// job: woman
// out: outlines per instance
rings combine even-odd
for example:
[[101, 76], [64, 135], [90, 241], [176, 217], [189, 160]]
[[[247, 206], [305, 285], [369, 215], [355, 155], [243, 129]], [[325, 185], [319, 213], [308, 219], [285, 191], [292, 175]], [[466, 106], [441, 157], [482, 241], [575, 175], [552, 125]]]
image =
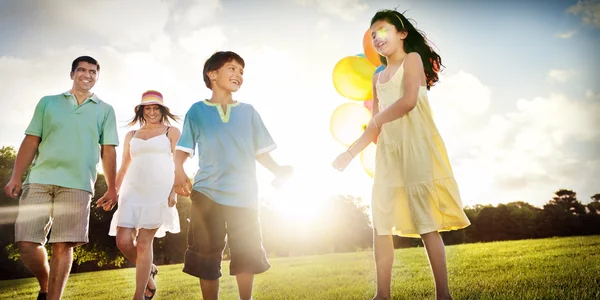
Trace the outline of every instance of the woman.
[[179, 219], [175, 205], [177, 201], [176, 195], [172, 189], [174, 178], [174, 165], [172, 155], [181, 132], [175, 127], [171, 127], [169, 119], [176, 121], [177, 119], [164, 104], [162, 94], [156, 91], [150, 90], [143, 93], [141, 103], [134, 108], [135, 116], [128, 125], [133, 126], [139, 123], [141, 128], [129, 132], [125, 138], [122, 164], [117, 174], [116, 185], [119, 195], [118, 208], [113, 217], [109, 234], [116, 237], [116, 244], [126, 258], [136, 264], [136, 288], [133, 299], [152, 299], [156, 291], [156, 284], [153, 277], [159, 272], [153, 262], [153, 237], [164, 237], [166, 232], [176, 233], [180, 232]]

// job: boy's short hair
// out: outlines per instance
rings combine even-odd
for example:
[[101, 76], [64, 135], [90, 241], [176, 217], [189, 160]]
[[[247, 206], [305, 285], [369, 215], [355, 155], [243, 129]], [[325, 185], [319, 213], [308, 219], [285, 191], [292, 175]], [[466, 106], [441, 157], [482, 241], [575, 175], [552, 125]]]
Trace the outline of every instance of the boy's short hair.
[[96, 59], [93, 58], [89, 56], [81, 56], [79, 57], [78, 57], [72, 62], [71, 73], [74, 73], [79, 64], [79, 62], [86, 62], [97, 66], [97, 71], [100, 71], [100, 66]]
[[210, 78], [208, 77], [208, 73], [219, 69], [225, 64], [234, 60], [240, 64], [245, 68], [245, 63], [241, 56], [234, 52], [230, 51], [220, 51], [215, 53], [205, 62], [203, 70], [203, 77], [206, 87], [212, 90]]

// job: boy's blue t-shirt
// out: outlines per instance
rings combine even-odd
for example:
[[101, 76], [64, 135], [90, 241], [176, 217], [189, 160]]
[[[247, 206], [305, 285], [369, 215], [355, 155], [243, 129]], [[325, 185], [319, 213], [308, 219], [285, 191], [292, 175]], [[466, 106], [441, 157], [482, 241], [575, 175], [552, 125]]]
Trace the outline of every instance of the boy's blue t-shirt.
[[257, 208], [258, 204], [258, 188], [256, 174], [256, 156], [273, 150], [277, 147], [253, 105], [237, 102], [228, 105], [224, 112], [220, 104], [211, 103], [205, 100], [193, 104], [186, 114], [181, 135], [176, 148], [193, 156], [196, 148], [198, 153], [199, 167], [194, 179], [193, 189], [205, 195], [219, 204], [231, 206]]

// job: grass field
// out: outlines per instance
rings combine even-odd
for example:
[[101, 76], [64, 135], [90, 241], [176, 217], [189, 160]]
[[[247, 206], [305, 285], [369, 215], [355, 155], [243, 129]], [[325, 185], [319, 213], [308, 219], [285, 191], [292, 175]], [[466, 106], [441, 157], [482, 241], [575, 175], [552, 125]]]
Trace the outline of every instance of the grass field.
[[[447, 251], [450, 285], [454, 299], [600, 299], [600, 236], [591, 236], [472, 244], [448, 246]], [[272, 267], [269, 271], [256, 277], [254, 299], [371, 299], [375, 289], [375, 276], [372, 252], [360, 252], [326, 255], [270, 259]], [[125, 269], [75, 274], [71, 275], [63, 299], [131, 299], [134, 288], [134, 269]], [[396, 260], [394, 264], [392, 289], [393, 299], [434, 299], [434, 288], [426, 256], [423, 248], [396, 250]], [[201, 299], [198, 280], [181, 272], [182, 265], [159, 266], [160, 272], [157, 277], [158, 290], [155, 299]], [[38, 287], [34, 278], [0, 282], [0, 299], [35, 299]], [[221, 299], [238, 299], [234, 276], [224, 275], [221, 282]], [[223, 263], [224, 274], [228, 274], [228, 262]]]

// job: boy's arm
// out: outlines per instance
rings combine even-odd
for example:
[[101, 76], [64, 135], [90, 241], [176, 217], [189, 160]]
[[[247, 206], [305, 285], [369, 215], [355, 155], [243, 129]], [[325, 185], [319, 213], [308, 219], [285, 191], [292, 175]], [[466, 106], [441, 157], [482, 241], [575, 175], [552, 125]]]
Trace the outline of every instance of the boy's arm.
[[175, 170], [175, 176], [173, 188], [174, 192], [182, 196], [188, 196], [191, 194], [192, 186], [191, 182], [184, 170], [183, 165], [184, 163], [190, 155], [190, 153], [180, 150], [176, 150], [174, 158]]
[[198, 133], [195, 125], [196, 121], [196, 117], [194, 117], [193, 106], [188, 111], [184, 119], [184, 124], [177, 142], [174, 148], [174, 160], [175, 176], [173, 186], [173, 191], [180, 196], [190, 196], [192, 189], [192, 184], [185, 171], [183, 166], [187, 158], [194, 155], [194, 148], [196, 147], [197, 141], [196, 137]]
[[272, 157], [269, 153], [264, 153], [256, 156], [256, 160], [263, 166], [269, 170], [271, 172], [275, 174], [278, 173], [282, 166], [277, 163]]

